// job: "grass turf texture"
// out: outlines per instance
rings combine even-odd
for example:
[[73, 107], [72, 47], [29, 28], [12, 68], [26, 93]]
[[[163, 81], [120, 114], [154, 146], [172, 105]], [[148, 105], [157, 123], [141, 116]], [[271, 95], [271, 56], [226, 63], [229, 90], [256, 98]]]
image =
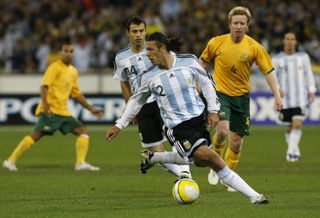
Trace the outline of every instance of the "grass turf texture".
[[[302, 158], [299, 162], [293, 163], [286, 162], [285, 157], [286, 148], [282, 128], [278, 127], [252, 127], [252, 135], [246, 138], [239, 166], [237, 172], [251, 185], [258, 191], [269, 196], [271, 203], [267, 205], [251, 205], [248, 199], [238, 193], [229, 193], [221, 185], [215, 186], [209, 185], [207, 181], [208, 168], [200, 168], [192, 167], [193, 176], [200, 188], [200, 198], [191, 205], [179, 205], [170, 194], [175, 177], [156, 166], [145, 175], [140, 174], [138, 168], [140, 160], [139, 154], [141, 150], [136, 129], [132, 128], [125, 130], [112, 142], [107, 142], [104, 138], [106, 127], [89, 126], [91, 137], [91, 145], [87, 159], [91, 163], [101, 167], [101, 172], [74, 172], [75, 146], [75, 137], [71, 135], [63, 136], [59, 133], [52, 137], [46, 137], [42, 139], [21, 157], [17, 164], [19, 172], [10, 172], [0, 169], [0, 217], [152, 217], [274, 217], [319, 217], [320, 193], [319, 156], [320, 152], [319, 139], [319, 127], [304, 127], [301, 144]], [[33, 127], [0, 127], [0, 156], [1, 162], [6, 159], [21, 138], [30, 132]]]

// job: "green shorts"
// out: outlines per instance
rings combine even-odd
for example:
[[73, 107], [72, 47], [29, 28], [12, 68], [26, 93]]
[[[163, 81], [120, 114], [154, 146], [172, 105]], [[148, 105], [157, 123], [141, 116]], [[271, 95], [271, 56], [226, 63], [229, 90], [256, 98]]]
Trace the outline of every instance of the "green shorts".
[[71, 116], [67, 116], [51, 115], [48, 116], [43, 113], [39, 115], [39, 119], [34, 128], [35, 131], [39, 131], [49, 135], [53, 135], [55, 131], [59, 130], [61, 133], [65, 134], [73, 132], [74, 129], [83, 127], [82, 123]]
[[249, 93], [247, 93], [241, 96], [229, 96], [224, 94], [220, 92], [217, 92], [217, 97], [218, 95], [219, 99], [221, 105], [219, 113], [219, 119], [222, 120], [228, 120], [230, 123], [230, 130], [237, 133], [238, 135], [242, 137], [245, 135], [250, 135], [250, 130], [249, 132], [250, 124], [250, 98]]

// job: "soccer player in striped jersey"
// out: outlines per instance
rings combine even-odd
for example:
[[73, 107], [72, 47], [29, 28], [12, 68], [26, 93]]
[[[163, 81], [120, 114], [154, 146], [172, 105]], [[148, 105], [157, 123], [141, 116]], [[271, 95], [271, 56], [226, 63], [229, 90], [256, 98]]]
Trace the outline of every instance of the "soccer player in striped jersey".
[[299, 143], [302, 135], [302, 131], [301, 129], [303, 122], [307, 105], [311, 103], [315, 98], [316, 87], [309, 57], [307, 53], [303, 52], [297, 52], [297, 44], [296, 34], [289, 32], [285, 34], [283, 42], [284, 46], [284, 50], [272, 58], [281, 95], [283, 99], [284, 106], [280, 113], [279, 119], [287, 126], [285, 132], [285, 137], [288, 148], [287, 150], [286, 157], [287, 161], [292, 162], [298, 161], [301, 155], [299, 147]]
[[[120, 84], [123, 96], [126, 102], [127, 102], [131, 95], [136, 93], [141, 84], [141, 77], [146, 70], [152, 66], [152, 64], [147, 56], [145, 47], [146, 25], [145, 21], [139, 17], [133, 17], [128, 20], [126, 25], [127, 33], [130, 43], [127, 47], [117, 52], [114, 63], [114, 67], [113, 78], [120, 81]], [[133, 120], [138, 122], [139, 133], [141, 140], [142, 147], [152, 151], [164, 151], [164, 143], [163, 145], [164, 137], [162, 128], [163, 122], [158, 107], [155, 101], [154, 96], [150, 96], [147, 100], [147, 104], [144, 105], [137, 117], [137, 118]], [[181, 175], [191, 177], [189, 165], [183, 166], [179, 166], [175, 164], [163, 163], [159, 164], [166, 170], [173, 174], [179, 179]], [[145, 173], [147, 172], [142, 170], [141, 173]]]
[[64, 134], [71, 133], [77, 136], [76, 145], [76, 157], [75, 170], [82, 170], [97, 171], [101, 169], [86, 162], [85, 161], [89, 145], [89, 136], [87, 128], [79, 121], [72, 117], [70, 112], [67, 107], [67, 103], [70, 96], [80, 103], [85, 108], [97, 117], [102, 117], [103, 111], [89, 104], [84, 96], [80, 91], [78, 83], [78, 71], [71, 63], [73, 52], [73, 47], [70, 42], [65, 42], [61, 49], [61, 58], [49, 66], [44, 75], [41, 85], [40, 92], [41, 100], [36, 110], [36, 114], [39, 118], [31, 134], [24, 137], [19, 143], [8, 159], [3, 162], [3, 167], [8, 170], [13, 171], [17, 171], [16, 162], [20, 156], [28, 150], [34, 144], [45, 135], [53, 135], [58, 130]]
[[[250, 11], [244, 7], [239, 6], [233, 8], [228, 15], [230, 33], [212, 38], [208, 43], [200, 58], [204, 68], [207, 69], [211, 61], [214, 60], [214, 69], [213, 76], [217, 84], [217, 94], [221, 104], [221, 108], [219, 112], [219, 120], [213, 140], [214, 150], [222, 157], [229, 138], [228, 147], [224, 157], [225, 160], [230, 169], [235, 170], [239, 160], [244, 137], [245, 135], [249, 135], [250, 117], [250, 112], [249, 79], [252, 65], [255, 62], [263, 74], [275, 97], [275, 105], [277, 110], [282, 109], [282, 102], [276, 82], [275, 75], [272, 73], [273, 69], [271, 59], [265, 49], [257, 42], [246, 34], [251, 16]], [[212, 169], [208, 175], [208, 180], [210, 184], [214, 185], [218, 184], [218, 178]], [[233, 191], [230, 187], [227, 191]]]
[[[134, 117], [140, 110], [152, 93], [155, 97], [165, 124], [165, 132], [170, 143], [177, 149], [178, 153], [174, 152], [145, 152], [143, 156], [145, 165], [151, 167], [154, 163], [165, 162], [170, 162], [180, 164], [192, 163], [196, 166], [201, 167], [209, 167], [216, 172], [220, 179], [249, 198], [252, 203], [257, 204], [268, 203], [268, 199], [254, 190], [237, 174], [228, 168], [221, 157], [209, 147], [211, 146], [210, 134], [207, 129], [206, 122], [208, 122], [209, 128], [214, 128], [218, 122], [218, 113], [220, 106], [215, 89], [215, 85], [213, 81], [203, 68], [197, 58], [193, 55], [177, 55], [170, 50], [180, 42], [175, 39], [169, 39], [162, 33], [157, 32], [150, 35], [147, 40], [147, 54], [154, 66], [149, 69], [142, 77], [141, 81], [141, 85], [138, 89], [137, 93], [130, 97], [126, 108], [122, 116], [116, 123], [106, 134], [106, 139], [111, 140], [118, 135], [121, 129], [125, 128]], [[206, 118], [205, 106], [195, 87], [197, 82], [205, 98], [206, 98], [208, 114]]]

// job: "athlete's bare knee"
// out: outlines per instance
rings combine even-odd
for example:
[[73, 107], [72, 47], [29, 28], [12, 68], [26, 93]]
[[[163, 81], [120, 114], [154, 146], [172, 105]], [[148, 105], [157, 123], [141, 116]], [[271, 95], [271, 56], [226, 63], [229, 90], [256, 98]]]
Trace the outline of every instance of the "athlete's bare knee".
[[230, 132], [226, 129], [221, 129], [216, 132], [217, 139], [218, 141], [222, 141], [226, 139], [228, 135], [228, 132]]
[[302, 127], [302, 123], [295, 123], [292, 125], [292, 129], [300, 129]]
[[163, 145], [162, 144], [160, 145], [149, 147], [148, 148], [149, 151], [157, 152], [161, 152], [165, 150]]
[[208, 147], [202, 146], [201, 147], [196, 150], [198, 151], [195, 151], [194, 155], [195, 159], [200, 160], [203, 162], [207, 163], [214, 158], [214, 152], [210, 149]]
[[236, 152], [236, 153], [241, 151], [242, 146], [243, 142], [243, 138], [241, 137], [231, 137], [230, 144], [229, 142], [229, 147], [232, 151]]
[[89, 135], [89, 132], [87, 128], [83, 127], [82, 128], [78, 128], [74, 129], [73, 133], [77, 135]]
[[30, 136], [34, 141], [35, 142], [36, 142], [45, 134], [43, 132], [35, 131], [31, 133]]

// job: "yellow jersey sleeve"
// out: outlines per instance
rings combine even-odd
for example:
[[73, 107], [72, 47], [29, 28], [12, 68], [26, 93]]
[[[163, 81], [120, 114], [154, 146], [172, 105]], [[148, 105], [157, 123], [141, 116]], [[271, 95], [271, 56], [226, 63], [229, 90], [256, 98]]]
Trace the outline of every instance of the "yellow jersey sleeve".
[[42, 85], [50, 86], [52, 84], [56, 77], [58, 71], [57, 67], [58, 68], [57, 64], [51, 64], [47, 69], [45, 72], [44, 76], [41, 82], [41, 86]]
[[212, 59], [213, 59], [215, 55], [214, 44], [214, 39], [216, 38], [212, 38], [207, 44], [205, 49], [202, 53], [200, 57], [201, 60], [209, 64]]
[[75, 70], [75, 75], [74, 80], [72, 85], [71, 94], [72, 97], [75, 98], [79, 96], [80, 96], [81, 92], [79, 87], [78, 76], [79, 74], [77, 70], [75, 69], [77, 68], [73, 68], [74, 72]]
[[269, 55], [263, 46], [257, 43], [256, 49], [256, 53], [255, 57], [256, 57], [255, 61], [261, 72], [265, 75], [266, 75], [273, 71], [274, 68], [272, 64], [272, 61]]

